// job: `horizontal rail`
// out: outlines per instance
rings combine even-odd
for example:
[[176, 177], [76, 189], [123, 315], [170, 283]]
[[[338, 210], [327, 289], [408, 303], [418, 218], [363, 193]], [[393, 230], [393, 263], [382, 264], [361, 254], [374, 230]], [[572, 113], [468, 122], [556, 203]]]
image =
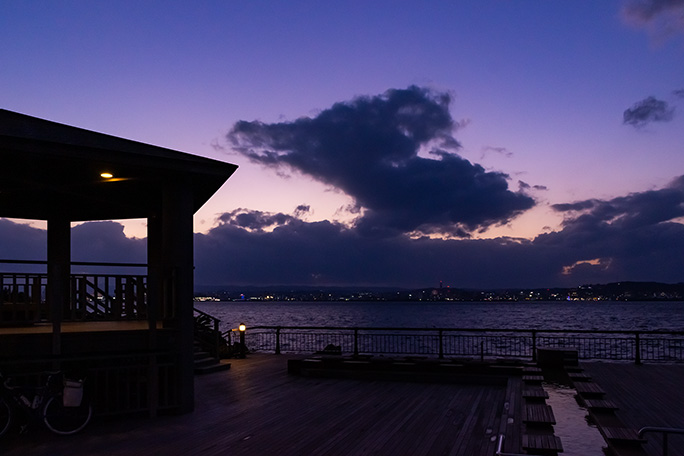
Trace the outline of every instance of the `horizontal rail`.
[[644, 434], [649, 433], [658, 433], [662, 434], [663, 440], [663, 449], [662, 456], [668, 456], [668, 438], [669, 434], [684, 434], [684, 429], [680, 428], [656, 427], [642, 427], [638, 432], [638, 437], [643, 438]]
[[584, 334], [622, 334], [626, 335], [643, 334], [684, 335], [684, 331], [654, 330], [613, 330], [551, 329], [527, 328], [475, 328], [433, 327], [429, 328], [423, 327], [372, 327], [350, 326], [271, 326], [260, 325], [247, 328], [251, 330], [260, 329], [279, 329], [284, 330], [288, 329], [303, 330], [353, 330], [376, 331], [441, 331], [468, 332], [500, 332], [523, 333], [561, 333]]

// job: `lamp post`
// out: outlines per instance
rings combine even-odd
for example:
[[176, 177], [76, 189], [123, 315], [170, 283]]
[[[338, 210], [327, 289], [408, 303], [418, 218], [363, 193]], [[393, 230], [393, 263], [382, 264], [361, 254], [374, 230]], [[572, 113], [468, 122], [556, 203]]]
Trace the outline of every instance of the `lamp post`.
[[240, 358], [244, 358], [246, 357], [245, 336], [246, 327], [244, 323], [241, 323], [238, 328], [239, 332], [240, 348]]

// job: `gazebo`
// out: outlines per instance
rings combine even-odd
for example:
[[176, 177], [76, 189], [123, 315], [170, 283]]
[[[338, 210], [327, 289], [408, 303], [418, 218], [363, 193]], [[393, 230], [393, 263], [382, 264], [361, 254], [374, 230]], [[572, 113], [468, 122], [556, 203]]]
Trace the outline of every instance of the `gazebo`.
[[[46, 269], [40, 273], [0, 273], [0, 371], [24, 373], [37, 369], [53, 368], [86, 370], [101, 412], [113, 414], [140, 411], [169, 411], [183, 413], [193, 410], [193, 215], [225, 182], [237, 170], [235, 165], [36, 118], [0, 109], [0, 217], [47, 221], [47, 250], [45, 260], [5, 259], [0, 251], [0, 267], [24, 262], [35, 263]], [[70, 222], [130, 219], [147, 219], [147, 264], [123, 266], [146, 268], [146, 274], [74, 274], [71, 256]], [[114, 267], [118, 265], [103, 263], [88, 266]]]

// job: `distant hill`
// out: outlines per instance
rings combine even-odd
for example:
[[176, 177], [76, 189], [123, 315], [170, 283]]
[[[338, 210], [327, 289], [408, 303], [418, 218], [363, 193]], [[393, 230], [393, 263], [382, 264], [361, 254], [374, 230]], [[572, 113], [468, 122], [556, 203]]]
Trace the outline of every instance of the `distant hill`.
[[541, 300], [545, 301], [560, 300], [617, 300], [624, 301], [647, 300], [684, 300], [684, 283], [671, 284], [654, 282], [644, 282], [625, 281], [605, 284], [589, 284], [571, 288], [543, 288], [525, 289], [521, 288], [481, 290], [444, 287], [430, 287], [415, 289], [407, 289], [384, 287], [330, 287], [278, 285], [268, 286], [230, 286], [198, 287], [195, 296], [212, 296], [224, 300], [281, 300], [320, 301], [352, 300], [365, 301], [377, 300], [388, 301], [506, 301]]

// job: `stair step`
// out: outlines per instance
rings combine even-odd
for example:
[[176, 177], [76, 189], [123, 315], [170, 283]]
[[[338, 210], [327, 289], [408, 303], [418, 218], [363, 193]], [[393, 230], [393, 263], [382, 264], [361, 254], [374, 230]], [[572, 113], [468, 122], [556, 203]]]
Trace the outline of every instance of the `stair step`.
[[212, 364], [207, 366], [195, 367], [194, 372], [197, 375], [201, 375], [213, 373], [222, 371], [230, 369], [231, 364], [227, 362], [216, 362]]
[[204, 357], [206, 358], [195, 359], [194, 362], [194, 366], [197, 367], [207, 366], [213, 364], [217, 363], [217, 362], [216, 358], [210, 357]]

